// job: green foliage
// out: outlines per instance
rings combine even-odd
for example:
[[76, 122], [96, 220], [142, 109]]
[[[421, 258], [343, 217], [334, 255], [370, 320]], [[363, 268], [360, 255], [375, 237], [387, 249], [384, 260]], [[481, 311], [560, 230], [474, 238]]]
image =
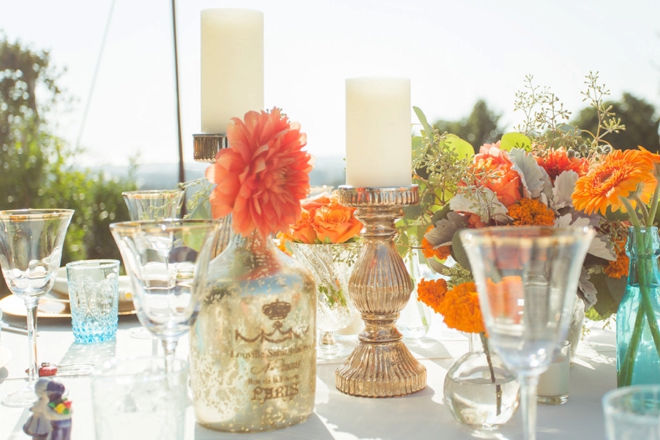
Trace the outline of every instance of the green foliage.
[[521, 149], [527, 151], [531, 151], [532, 147], [531, 140], [530, 138], [523, 134], [514, 132], [510, 132], [503, 135], [501, 141], [500, 148], [506, 151], [510, 151], [515, 148]]
[[427, 228], [433, 223], [431, 221], [435, 212], [443, 208], [456, 191], [456, 186], [463, 176], [470, 160], [474, 153], [474, 149], [470, 144], [454, 134], [441, 133], [430, 125], [421, 109], [413, 107], [423, 128], [420, 136], [412, 137], [412, 147], [413, 155], [412, 164], [414, 172], [413, 183], [419, 186], [420, 204], [404, 208], [404, 217], [396, 223], [400, 233], [397, 244], [400, 254], [404, 255], [411, 249], [420, 245]]
[[76, 159], [83, 151], [69, 147], [62, 139], [53, 134], [54, 129], [48, 122], [49, 115], [55, 111], [61, 111], [70, 101], [63, 90], [56, 85], [62, 72], [51, 65], [49, 52], [45, 51], [35, 51], [19, 42], [10, 43], [0, 35], [0, 171], [0, 209], [43, 208], [67, 208], [75, 210], [71, 225], [68, 229], [61, 264], [74, 260], [90, 258], [119, 258], [119, 252], [109, 231], [109, 222], [128, 220], [128, 212], [122, 197], [121, 191], [136, 189], [133, 169], [125, 179], [111, 179], [103, 173], [74, 168]]
[[[486, 143], [493, 143], [497, 141], [502, 134], [502, 130], [498, 126], [501, 115], [497, 114], [490, 110], [484, 100], [478, 100], [475, 104], [469, 116], [458, 121], [447, 121], [439, 120], [433, 126], [441, 133], [446, 132], [454, 134], [460, 138], [467, 140], [472, 145], [480, 146]], [[425, 129], [428, 133], [430, 130]]]
[[628, 93], [624, 93], [620, 101], [606, 101], [601, 104], [606, 111], [599, 111], [592, 105], [580, 111], [571, 124], [579, 127], [587, 133], [595, 133], [601, 130], [606, 130], [611, 121], [603, 120], [603, 115], [611, 115], [616, 114], [626, 127], [625, 131], [617, 130], [610, 136], [609, 141], [613, 147], [621, 150], [634, 149], [641, 145], [647, 149], [656, 153], [660, 151], [660, 136], [658, 132], [660, 125], [660, 116], [653, 105]]

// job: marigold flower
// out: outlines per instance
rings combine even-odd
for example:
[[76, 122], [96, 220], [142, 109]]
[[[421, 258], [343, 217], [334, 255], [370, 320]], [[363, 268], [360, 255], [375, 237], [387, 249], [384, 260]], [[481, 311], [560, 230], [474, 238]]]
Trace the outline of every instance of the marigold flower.
[[553, 210], [537, 199], [533, 199], [523, 198], [516, 203], [508, 207], [508, 214], [513, 220], [513, 225], [520, 226], [530, 225], [531, 226], [553, 226], [555, 221], [555, 214]]
[[[436, 258], [441, 261], [445, 260], [450, 256], [451, 252], [451, 246], [441, 246], [434, 248], [428, 240], [424, 237], [421, 244], [422, 254], [427, 258]], [[426, 230], [426, 234], [435, 227], [431, 226]]]
[[620, 238], [615, 242], [616, 256], [616, 260], [610, 261], [604, 270], [606, 275], [612, 278], [616, 278], [627, 277], [629, 273], [629, 258], [626, 252], [626, 247], [627, 238], [625, 237]]
[[300, 132], [300, 125], [289, 121], [287, 116], [280, 113], [279, 109], [275, 108], [269, 113], [251, 111], [245, 114], [244, 121], [234, 117], [227, 130], [229, 147], [218, 152], [215, 163], [206, 170], [206, 178], [216, 185], [210, 197], [213, 218], [217, 218], [232, 213], [232, 224], [235, 232], [247, 237], [256, 229], [263, 237], [286, 228], [297, 220], [301, 212], [300, 200], [305, 198], [309, 190], [309, 177], [311, 156], [301, 149], [306, 145], [306, 135]]
[[537, 163], [547, 172], [553, 184], [555, 180], [562, 172], [571, 170], [576, 172], [579, 177], [586, 175], [589, 169], [589, 161], [585, 158], [579, 158], [575, 157], [569, 158], [566, 150], [562, 147], [557, 149], [550, 149], [545, 155], [536, 157]]
[[[605, 156], [603, 160], [592, 168], [588, 174], [578, 179], [572, 197], [575, 209], [583, 211], [589, 215], [598, 211], [604, 216], [608, 207], [613, 211], [619, 210], [626, 212], [625, 207], [619, 198], [627, 198], [632, 194], [640, 190], [639, 196], [643, 203], [648, 203], [655, 186], [655, 180], [652, 176], [653, 167], [647, 156], [638, 150], [614, 150]], [[636, 204], [631, 200], [632, 206]]]
[[485, 332], [482, 315], [480, 307], [478, 293], [474, 282], [466, 282], [456, 286], [445, 294], [443, 299], [440, 304], [440, 313], [443, 315], [445, 324], [449, 327], [463, 332], [478, 333]]
[[437, 313], [440, 313], [439, 309], [442, 302], [447, 291], [447, 284], [444, 279], [430, 280], [426, 280], [422, 278], [417, 286], [418, 300], [427, 305]]

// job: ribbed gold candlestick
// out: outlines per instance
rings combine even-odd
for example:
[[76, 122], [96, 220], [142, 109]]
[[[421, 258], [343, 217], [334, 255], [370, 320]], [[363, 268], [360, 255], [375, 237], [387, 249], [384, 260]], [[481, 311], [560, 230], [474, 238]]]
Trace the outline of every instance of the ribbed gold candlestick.
[[358, 188], [347, 186], [339, 186], [340, 204], [357, 208], [355, 215], [365, 225], [362, 231], [363, 245], [349, 281], [349, 294], [357, 309], [361, 312], [366, 329], [359, 335], [359, 343], [347, 360], [335, 373], [337, 389], [346, 394], [365, 397], [391, 397], [407, 395], [422, 390], [426, 385], [426, 369], [413, 356], [402, 341], [402, 337], [395, 325], [401, 311], [407, 303], [414, 286], [406, 267], [394, 244], [396, 234], [395, 223], [403, 214], [401, 207], [419, 203], [418, 187], [414, 185], [409, 187], [393, 188]]

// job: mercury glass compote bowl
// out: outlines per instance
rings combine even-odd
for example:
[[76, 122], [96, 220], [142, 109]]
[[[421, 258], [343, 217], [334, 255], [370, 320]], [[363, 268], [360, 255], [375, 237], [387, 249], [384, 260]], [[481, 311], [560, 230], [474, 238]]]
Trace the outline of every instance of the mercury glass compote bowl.
[[38, 377], [37, 348], [36, 342], [37, 308], [40, 299], [50, 291], [54, 284], [60, 266], [63, 244], [67, 229], [74, 211], [65, 209], [24, 209], [0, 211], [0, 263], [5, 280], [10, 291], [23, 300], [27, 309], [28, 348], [28, 385], [2, 398], [2, 405], [13, 407], [29, 407], [37, 398], [33, 387]]
[[205, 286], [207, 269], [215, 247], [221, 222], [212, 220], [168, 219], [167, 220], [114, 223], [109, 226], [120, 251], [133, 287], [133, 300], [140, 323], [163, 343], [168, 369], [172, 362], [179, 337], [188, 332], [197, 317], [200, 305], [199, 299]]
[[521, 386], [524, 436], [525, 440], [534, 440], [536, 436], [536, 394], [539, 375], [547, 369], [560, 345], [565, 340], [572, 317], [577, 286], [584, 258], [595, 233], [592, 228], [569, 227], [565, 228], [543, 227], [508, 227], [464, 229], [459, 235], [467, 253], [479, 296], [481, 309], [491, 345], [507, 366], [517, 373]]

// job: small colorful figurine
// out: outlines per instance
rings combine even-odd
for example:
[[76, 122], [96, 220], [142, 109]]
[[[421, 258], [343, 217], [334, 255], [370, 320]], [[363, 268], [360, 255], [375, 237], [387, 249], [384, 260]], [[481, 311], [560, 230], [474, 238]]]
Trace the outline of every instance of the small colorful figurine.
[[40, 378], [35, 385], [35, 392], [39, 399], [30, 409], [32, 413], [23, 427], [24, 432], [29, 435], [35, 440], [70, 440], [71, 438], [72, 415], [71, 402], [64, 397], [65, 389], [64, 385], [56, 379], [50, 378]]
[[35, 384], [35, 392], [38, 398], [38, 399], [29, 410], [33, 413], [28, 418], [22, 430], [34, 440], [38, 440], [47, 439], [47, 438], [51, 431], [51, 425], [50, 420], [47, 419], [45, 413], [47, 409], [49, 401], [46, 390], [51, 379], [41, 378]]

